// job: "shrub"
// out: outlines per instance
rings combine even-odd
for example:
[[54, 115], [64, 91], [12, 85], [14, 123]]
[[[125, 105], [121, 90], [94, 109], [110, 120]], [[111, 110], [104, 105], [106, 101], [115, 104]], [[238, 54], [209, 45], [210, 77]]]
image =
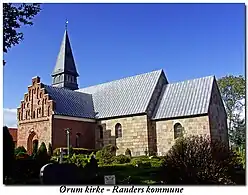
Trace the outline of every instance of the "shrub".
[[36, 158], [38, 150], [38, 142], [36, 139], [33, 143], [33, 147], [32, 156], [34, 158]]
[[147, 167], [151, 167], [151, 162], [150, 164], [149, 159], [146, 155], [146, 158], [142, 156], [140, 157], [136, 157], [132, 159], [131, 160], [131, 164], [136, 167], [147, 168]]
[[[91, 149], [79, 148], [73, 148], [73, 154], [79, 155], [78, 154], [90, 155], [91, 153], [96, 151], [95, 149]], [[57, 148], [53, 150], [53, 155], [55, 155], [59, 156], [60, 154], [60, 148]], [[66, 147], [62, 148], [66, 153], [67, 155], [67, 149], [69, 148], [64, 148]]]
[[18, 155], [20, 153], [26, 153], [27, 152], [25, 148], [22, 146], [20, 146], [16, 148], [15, 151], [15, 155]]
[[246, 159], [245, 154], [245, 150], [244, 149], [242, 150], [236, 150], [234, 151], [237, 156], [237, 163], [241, 165], [243, 168], [244, 169], [245, 169], [245, 165]]
[[150, 161], [152, 167], [162, 167], [163, 163], [164, 163], [162, 159], [158, 158], [151, 158]]
[[116, 151], [116, 146], [110, 145], [108, 145], [104, 147], [96, 153], [96, 159], [98, 159], [100, 164], [111, 164], [114, 160], [113, 156], [114, 158]]
[[16, 160], [21, 159], [27, 159], [31, 157], [27, 154], [28, 153], [23, 152], [19, 152], [16, 156]]
[[41, 167], [40, 163], [36, 162], [38, 161], [30, 157], [26, 154], [24, 155], [27, 157], [23, 158], [16, 159], [14, 168], [14, 172], [13, 179], [18, 181], [19, 182], [17, 183], [22, 182], [26, 183], [27, 180], [30, 180], [30, 178], [39, 178], [40, 171]]
[[70, 163], [74, 164], [79, 167], [85, 167], [89, 161], [90, 160], [83, 155], [77, 155], [73, 154], [72, 156], [68, 157], [67, 156], [66, 163]]
[[38, 162], [39, 162], [43, 165], [47, 163], [49, 159], [46, 146], [44, 142], [42, 142], [37, 152], [37, 158]]
[[163, 180], [168, 184], [232, 184], [229, 173], [232, 173], [234, 168], [235, 164], [236, 155], [220, 142], [211, 140], [209, 137], [195, 136], [190, 137], [178, 139], [174, 145], [169, 151], [167, 155], [164, 157], [163, 172]]
[[125, 152], [125, 155], [131, 157], [132, 155], [131, 156], [131, 151], [128, 147]]
[[5, 125], [3, 128], [3, 180], [5, 184], [5, 178], [11, 175], [13, 163], [14, 163], [14, 145], [12, 137], [9, 132], [8, 128]]
[[49, 144], [48, 149], [48, 154], [49, 158], [51, 158], [53, 154], [52, 146], [50, 142]]
[[121, 164], [128, 163], [131, 161], [130, 157], [126, 156], [121, 154], [122, 155], [120, 155], [113, 157], [113, 163], [117, 164]]

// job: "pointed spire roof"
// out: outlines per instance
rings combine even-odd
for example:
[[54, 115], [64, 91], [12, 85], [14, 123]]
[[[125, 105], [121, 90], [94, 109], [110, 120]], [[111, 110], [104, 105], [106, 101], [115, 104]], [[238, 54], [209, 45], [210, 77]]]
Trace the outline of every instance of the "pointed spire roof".
[[63, 73], [72, 75], [76, 76], [80, 76], [79, 75], [77, 72], [73, 55], [71, 47], [67, 30], [67, 28], [66, 28], [60, 48], [60, 50], [57, 58], [56, 65], [52, 74], [52, 76]]

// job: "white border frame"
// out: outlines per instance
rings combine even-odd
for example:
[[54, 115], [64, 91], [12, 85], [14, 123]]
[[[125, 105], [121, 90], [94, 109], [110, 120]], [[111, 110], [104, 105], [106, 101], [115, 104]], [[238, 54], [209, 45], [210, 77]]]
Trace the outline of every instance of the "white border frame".
[[[184, 190], [183, 194], [198, 195], [199, 193], [208, 195], [211, 194], [243, 194], [247, 191], [247, 187], [206, 187], [208, 186], [199, 187], [195, 186], [189, 187], [184, 186]], [[183, 0], [175, 2], [176, 1], [154, 0], [156, 1], [142, 0], [134, 0], [136, 1], [128, 0], [117, 1], [105, 0], [96, 0], [98, 1], [92, 0], [74, 0], [70, 2], [70, 3], [241, 3], [248, 4], [244, 0], [226, 1], [218, 0], [220, 1], [209, 0], [200, 2], [194, 1], [189, 1]], [[28, 186], [24, 187], [7, 187], [2, 185], [2, 165], [0, 169], [1, 171], [0, 181], [1, 183], [1, 194], [9, 193], [22, 194], [27, 194], [25, 195], [34, 194], [52, 194], [56, 193], [60, 194], [59, 187], [45, 187], [43, 186], [40, 188]], [[1, 87], [0, 91], [1, 107], [0, 122], [3, 126], [3, 87]], [[57, 0], [50, 1], [46, 0], [40, 0], [39, 3], [69, 3], [69, 2], [64, 0], [59, 1]], [[0, 25], [3, 26], [3, 17], [0, 17]], [[26, 0], [25, 3], [32, 3], [35, 1], [30, 0]], [[3, 76], [3, 70], [4, 69], [0, 68], [0, 75]], [[18, 3], [21, 1], [15, 0], [10, 1], [14, 3]], [[247, 12], [247, 7], [246, 10], [246, 24], [248, 20]], [[2, 14], [2, 2], [0, 5], [0, 11]], [[111, 194], [111, 191], [107, 192], [105, 190], [104, 194]], [[0, 140], [2, 144], [2, 134], [0, 134]], [[2, 79], [0, 79], [1, 86], [3, 86]], [[112, 189], [112, 187], [105, 187], [105, 189]], [[11, 2], [9, 1], [3, 0], [4, 3]], [[2, 44], [3, 35], [0, 39]], [[0, 60], [2, 61], [3, 55], [1, 55]], [[246, 32], [246, 41], [247, 39], [247, 30]], [[246, 108], [246, 117], [248, 112]], [[1, 36], [3, 31], [0, 30]], [[2, 155], [0, 155], [1, 160], [2, 162]], [[247, 49], [246, 51], [246, 57], [247, 55]], [[246, 90], [246, 96], [248, 93]], [[82, 187], [80, 186], [74, 186], [77, 187]], [[123, 194], [122, 192], [118, 194]], [[147, 192], [143, 194], [148, 194]], [[246, 71], [247, 76], [247, 68]], [[2, 147], [1, 143], [0, 147]]]

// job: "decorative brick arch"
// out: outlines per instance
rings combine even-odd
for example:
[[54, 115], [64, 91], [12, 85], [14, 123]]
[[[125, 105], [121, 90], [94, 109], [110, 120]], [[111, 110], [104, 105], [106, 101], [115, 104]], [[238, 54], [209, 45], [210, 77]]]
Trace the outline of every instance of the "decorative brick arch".
[[35, 134], [34, 130], [31, 130], [28, 137], [27, 142], [27, 152], [30, 156], [32, 154], [33, 150], [33, 143], [34, 141], [38, 141], [38, 137], [36, 133]]

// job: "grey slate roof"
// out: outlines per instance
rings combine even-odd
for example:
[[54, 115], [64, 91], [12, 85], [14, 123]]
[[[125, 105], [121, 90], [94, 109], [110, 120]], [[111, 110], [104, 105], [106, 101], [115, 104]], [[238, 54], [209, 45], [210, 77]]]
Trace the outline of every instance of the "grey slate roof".
[[[129, 115], [145, 113], [154, 91], [160, 77], [164, 75], [162, 70], [161, 70], [151, 72], [101, 84], [77, 90], [77, 91], [45, 85], [44, 86], [47, 92], [56, 103], [55, 110], [55, 114], [93, 119], [97, 118], [101, 119]], [[214, 76], [207, 77], [169, 84], [164, 85], [156, 107], [154, 111], [152, 119], [156, 120], [163, 119], [195, 115], [207, 113], [214, 79]]]
[[213, 82], [214, 80], [214, 76], [209, 76], [202, 78], [196, 79], [165, 85], [162, 93], [160, 99], [161, 102], [159, 103], [156, 111], [154, 114], [153, 119], [161, 119], [177, 117], [182, 116], [187, 116], [207, 113], [210, 101], [210, 97], [212, 89]]
[[75, 76], [78, 76], [73, 55], [68, 35], [67, 30], [65, 30], [62, 42], [60, 47], [60, 51], [59, 52], [54, 70], [52, 74], [52, 76], [62, 73], [68, 73]]
[[145, 112], [159, 78], [162, 74], [162, 70], [157, 70], [159, 71], [155, 71], [139, 75], [125, 78], [118, 80], [98, 85], [80, 89], [78, 91], [85, 93], [92, 94], [94, 105], [95, 111], [98, 112], [97, 118], [105, 118], [143, 113]]
[[44, 88], [51, 98], [51, 99], [55, 101], [55, 114], [69, 116], [77, 117], [94, 119], [95, 118], [94, 105], [93, 107], [92, 95], [78, 92], [63, 88], [54, 87], [46, 85], [44, 85]]

